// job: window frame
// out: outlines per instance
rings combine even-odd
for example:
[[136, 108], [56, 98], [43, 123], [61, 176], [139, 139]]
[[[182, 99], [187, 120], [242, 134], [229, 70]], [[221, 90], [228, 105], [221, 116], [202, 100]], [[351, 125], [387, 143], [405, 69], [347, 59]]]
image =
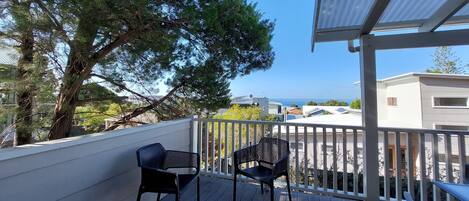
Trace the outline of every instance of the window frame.
[[[443, 108], [460, 109], [469, 109], [469, 97], [465, 96], [432, 96], [432, 107], [435, 108]], [[438, 98], [462, 98], [466, 99], [466, 106], [441, 106], [435, 105], [435, 100]]]
[[[396, 107], [398, 106], [398, 101], [396, 96], [388, 96], [390, 97], [386, 97], [386, 104], [387, 106]], [[394, 103], [395, 104], [390, 104], [390, 103]], [[389, 101], [392, 100], [394, 101]]]

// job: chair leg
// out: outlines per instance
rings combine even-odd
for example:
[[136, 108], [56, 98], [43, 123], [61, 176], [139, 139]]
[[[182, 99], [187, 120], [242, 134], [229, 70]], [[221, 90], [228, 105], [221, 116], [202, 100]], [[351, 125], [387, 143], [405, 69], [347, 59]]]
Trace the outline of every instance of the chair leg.
[[236, 192], [237, 178], [236, 172], [234, 173], [234, 177], [233, 182], [234, 180], [233, 185], [234, 186], [233, 189], [234, 187], [233, 192], [233, 201], [236, 201]]
[[262, 195], [264, 191], [263, 188], [263, 183], [261, 181], [261, 193]]
[[137, 199], [137, 201], [140, 201], [141, 200], [141, 196], [143, 193], [142, 189], [143, 188], [139, 187]]
[[180, 201], [180, 195], [179, 190], [178, 190], [175, 195], [175, 201]]
[[286, 177], [287, 183], [287, 187], [289, 199], [289, 201], [291, 201], [291, 195], [290, 182], [289, 177], [287, 172]]
[[270, 185], [270, 189], [271, 201], [274, 201], [274, 188], [273, 181]]
[[160, 201], [160, 193], [157, 193], [157, 201]]
[[200, 177], [197, 177], [197, 201], [200, 201]]

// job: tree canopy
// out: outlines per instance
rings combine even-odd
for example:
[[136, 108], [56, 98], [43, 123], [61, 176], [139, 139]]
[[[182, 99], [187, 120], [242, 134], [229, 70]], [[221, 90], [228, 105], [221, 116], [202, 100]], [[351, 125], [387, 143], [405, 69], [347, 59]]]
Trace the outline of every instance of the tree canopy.
[[456, 56], [451, 47], [445, 46], [441, 46], [443, 47], [437, 47], [433, 55], [433, 60], [434, 66], [431, 68], [427, 69], [427, 72], [434, 73], [456, 74], [462, 74], [467, 73], [467, 71], [462, 65], [461, 67], [461, 62], [460, 58]]
[[[21, 16], [28, 16], [28, 19], [17, 21], [8, 20], [15, 14], [13, 9], [16, 1], [11, 0], [2, 5], [2, 16], [0, 32], [11, 46], [17, 45], [17, 36], [32, 30], [32, 44], [34, 54], [46, 57], [48, 63], [47, 67], [52, 70], [59, 81], [56, 86], [56, 102], [49, 139], [67, 137], [70, 131], [77, 106], [84, 100], [82, 95], [85, 84], [95, 83], [108, 88], [115, 93], [131, 95], [139, 98], [147, 104], [137, 108], [133, 108], [115, 124], [124, 123], [134, 117], [152, 110], [165, 111], [172, 110], [180, 117], [185, 110], [179, 108], [191, 108], [189, 112], [199, 112], [205, 109], [214, 110], [222, 106], [226, 106], [230, 98], [229, 82], [236, 77], [247, 75], [254, 71], [269, 69], [273, 61], [274, 53], [270, 44], [274, 25], [271, 21], [263, 19], [255, 4], [242, 0], [203, 1], [195, 0], [166, 1], [138, 0], [134, 1], [118, 0], [36, 0], [28, 1], [28, 5], [22, 7]], [[160, 93], [159, 86], [166, 83], [170, 88], [163, 97], [156, 99], [152, 95]], [[27, 30], [14, 28], [24, 22], [30, 22]]]
[[353, 109], [361, 109], [361, 100], [357, 98], [358, 99], [354, 99], [350, 104], [350, 108]]

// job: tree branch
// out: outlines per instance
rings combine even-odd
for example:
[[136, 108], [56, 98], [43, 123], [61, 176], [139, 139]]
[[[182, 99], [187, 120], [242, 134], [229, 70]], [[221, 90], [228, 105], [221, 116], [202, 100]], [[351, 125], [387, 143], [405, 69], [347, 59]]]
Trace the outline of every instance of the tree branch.
[[72, 45], [71, 41], [62, 25], [59, 21], [52, 13], [47, 7], [41, 0], [34, 0], [34, 1], [39, 7], [42, 11], [46, 13], [49, 18], [50, 21], [54, 24], [54, 28], [58, 31], [65, 41], [71, 46], [73, 46]]
[[97, 77], [101, 79], [106, 81], [107, 82], [116, 86], [120, 88], [118, 89], [124, 90], [131, 93], [132, 94], [147, 101], [147, 102], [152, 103], [156, 101], [154, 100], [142, 95], [139, 93], [130, 89], [124, 84], [119, 83], [116, 81], [108, 77], [106, 77], [102, 75], [92, 73], [91, 76]]
[[141, 107], [134, 109], [131, 113], [124, 116], [117, 121], [113, 123], [110, 127], [106, 128], [105, 131], [108, 131], [116, 129], [119, 125], [124, 124], [129, 121], [133, 118], [138, 116], [156, 107], [157, 107], [167, 99], [170, 97], [179, 89], [184, 85], [184, 82], [180, 82], [182, 83], [176, 86], [167, 94], [163, 97], [155, 101], [151, 104], [147, 106]]

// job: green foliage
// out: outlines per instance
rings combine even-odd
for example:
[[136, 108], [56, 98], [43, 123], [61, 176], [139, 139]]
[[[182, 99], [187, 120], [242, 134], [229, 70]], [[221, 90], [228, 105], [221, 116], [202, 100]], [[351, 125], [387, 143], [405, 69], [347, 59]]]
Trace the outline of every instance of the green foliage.
[[433, 55], [432, 54], [433, 58], [434, 65], [433, 67], [426, 70], [426, 72], [433, 73], [455, 74], [463, 74], [468, 72], [461, 65], [460, 58], [456, 56], [451, 47], [445, 46], [441, 46], [443, 47], [437, 47]]
[[77, 107], [75, 118], [78, 122], [78, 125], [83, 126], [88, 134], [89, 133], [98, 132], [103, 130], [105, 125], [105, 119], [110, 118], [122, 116], [130, 107], [129, 105], [120, 105], [116, 103], [110, 103], [112, 104], [89, 105]]
[[361, 100], [357, 98], [358, 99], [355, 99], [351, 102], [350, 107], [352, 109], [361, 109]]
[[218, 114], [214, 116], [215, 119], [236, 120], [263, 120], [261, 108], [255, 106], [243, 107], [242, 107], [238, 105], [232, 105], [226, 112], [222, 114]]
[[332, 99], [322, 103], [319, 104], [322, 106], [348, 106], [348, 103], [344, 101], [340, 101]]
[[306, 105], [311, 106], [317, 106], [318, 104], [318, 103], [314, 101], [310, 101], [306, 103]]
[[300, 107], [296, 104], [291, 104], [290, 107], [296, 108]]

